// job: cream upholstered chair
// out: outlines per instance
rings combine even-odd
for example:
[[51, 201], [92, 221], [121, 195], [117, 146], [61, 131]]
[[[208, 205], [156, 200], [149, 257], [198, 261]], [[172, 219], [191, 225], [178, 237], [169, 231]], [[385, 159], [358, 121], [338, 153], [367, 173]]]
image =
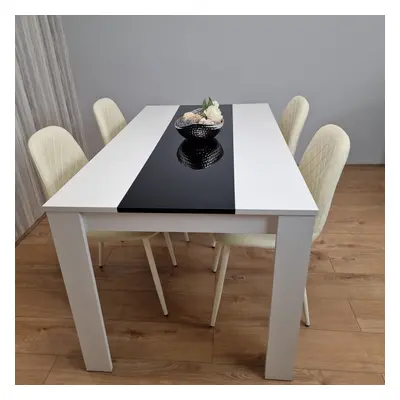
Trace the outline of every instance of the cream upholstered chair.
[[[32, 135], [28, 142], [29, 150], [43, 184], [44, 189], [46, 194], [46, 198], [50, 198], [82, 168], [88, 161], [83, 151], [73, 137], [63, 128], [56, 126], [49, 126], [38, 131]], [[104, 242], [115, 242], [141, 240], [144, 246], [146, 254], [156, 289], [162, 308], [164, 315], [168, 314], [167, 308], [152, 251], [149, 239], [158, 234], [157, 232], [94, 232], [88, 232], [88, 237], [92, 238], [98, 242], [99, 250], [99, 266], [103, 267], [103, 248]], [[167, 245], [173, 264], [177, 265], [171, 240], [168, 233], [164, 233]]]
[[297, 148], [298, 141], [300, 137], [303, 128], [308, 115], [309, 109], [309, 103], [304, 97], [300, 96], [295, 96], [288, 104], [282, 114], [279, 124], [282, 133], [293, 156], [294, 156]]
[[[335, 125], [326, 125], [318, 130], [309, 144], [299, 164], [299, 168], [308, 187], [319, 209], [315, 219], [313, 241], [319, 236], [325, 224], [337, 184], [339, 180], [350, 150], [350, 141], [348, 135], [339, 127]], [[221, 264], [216, 286], [212, 316], [211, 326], [215, 326], [218, 311], [222, 294], [223, 287], [231, 246], [257, 247], [269, 249], [275, 248], [276, 234], [216, 234], [217, 246], [217, 252], [214, 260], [213, 271], [217, 272], [221, 251], [222, 255]], [[310, 325], [306, 290], [304, 296], [305, 325]]]
[[105, 145], [109, 143], [127, 124], [125, 119], [122, 113], [116, 103], [112, 99], [106, 98], [98, 99], [93, 106], [93, 111], [101, 134]]

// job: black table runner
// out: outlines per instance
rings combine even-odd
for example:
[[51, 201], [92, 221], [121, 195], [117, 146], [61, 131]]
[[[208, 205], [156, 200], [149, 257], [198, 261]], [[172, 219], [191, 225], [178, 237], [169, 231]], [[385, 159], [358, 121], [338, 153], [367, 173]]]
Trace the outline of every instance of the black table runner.
[[202, 213], [222, 213], [233, 214], [235, 210], [233, 140], [232, 105], [221, 105], [220, 108], [224, 118], [224, 125], [218, 135], [213, 139], [206, 141], [187, 140], [180, 135], [174, 126], [175, 120], [186, 112], [195, 110], [199, 106], [180, 106], [152, 153], [120, 203], [117, 208], [118, 212]]

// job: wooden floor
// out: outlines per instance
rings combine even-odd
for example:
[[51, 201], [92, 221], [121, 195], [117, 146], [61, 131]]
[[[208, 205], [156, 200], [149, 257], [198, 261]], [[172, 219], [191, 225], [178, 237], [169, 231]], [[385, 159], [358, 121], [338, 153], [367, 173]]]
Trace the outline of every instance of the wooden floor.
[[[179, 267], [172, 268], [162, 236], [154, 238], [152, 243], [170, 315], [164, 317], [155, 291], [143, 248], [139, 245], [106, 245], [107, 261], [103, 271], [94, 266], [114, 367], [113, 373], [90, 373], [85, 371], [73, 322], [47, 220], [43, 220], [16, 248], [16, 384], [281, 384], [281, 382], [263, 380], [272, 274], [272, 253], [262, 250], [236, 248], [232, 251], [216, 329], [209, 328], [215, 277], [210, 268], [214, 253], [207, 235], [191, 234], [191, 244], [186, 244], [182, 234], [172, 234]], [[325, 230], [313, 247], [307, 286], [311, 319], [311, 328], [301, 327], [293, 384], [384, 384], [384, 167], [348, 166], [340, 181]], [[96, 245], [91, 243], [93, 263], [97, 264]]]

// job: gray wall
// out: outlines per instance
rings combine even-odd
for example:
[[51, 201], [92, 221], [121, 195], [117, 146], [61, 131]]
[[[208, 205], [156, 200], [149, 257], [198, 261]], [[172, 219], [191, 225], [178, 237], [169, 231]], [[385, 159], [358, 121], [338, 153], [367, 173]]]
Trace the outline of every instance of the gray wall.
[[299, 159], [309, 141], [318, 128], [327, 123], [339, 124], [349, 135], [353, 144], [348, 163], [384, 163], [384, 16], [63, 16], [63, 22], [85, 128], [93, 155], [101, 148], [102, 144], [92, 112], [92, 105], [98, 98], [109, 97], [115, 100], [129, 121], [147, 104], [197, 104], [208, 95], [222, 103], [268, 102], [277, 118], [293, 95], [302, 94], [310, 101], [310, 113], [301, 138], [296, 158]]

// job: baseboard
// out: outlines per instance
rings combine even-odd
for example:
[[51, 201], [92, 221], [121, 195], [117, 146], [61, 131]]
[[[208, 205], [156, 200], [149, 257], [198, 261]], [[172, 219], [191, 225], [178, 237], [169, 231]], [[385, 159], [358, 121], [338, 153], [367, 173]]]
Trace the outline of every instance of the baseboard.
[[367, 164], [369, 163], [363, 164], [357, 164], [349, 163], [345, 165], [347, 166], [345, 167], [385, 167], [385, 164]]
[[44, 213], [43, 215], [38, 218], [20, 237], [15, 241], [15, 247], [22, 242], [23, 239], [31, 233], [36, 226], [44, 219], [45, 215]]

